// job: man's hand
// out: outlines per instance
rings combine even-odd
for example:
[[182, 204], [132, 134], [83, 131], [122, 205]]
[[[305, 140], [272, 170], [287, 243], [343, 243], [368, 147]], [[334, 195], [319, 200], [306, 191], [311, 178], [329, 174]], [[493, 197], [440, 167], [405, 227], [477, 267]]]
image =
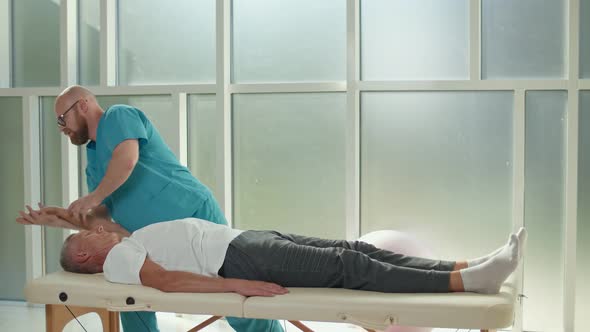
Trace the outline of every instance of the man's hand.
[[231, 289], [235, 292], [241, 295], [246, 296], [266, 296], [270, 297], [276, 295], [281, 295], [289, 293], [287, 289], [277, 284], [267, 282], [259, 281], [254, 281], [238, 279], [231, 279], [226, 281], [231, 282]]
[[82, 221], [86, 222], [86, 217], [91, 211], [93, 209], [99, 206], [102, 202], [103, 198], [99, 197], [96, 193], [97, 192], [93, 192], [75, 201], [68, 206], [68, 211], [74, 215], [81, 217]]
[[16, 217], [16, 222], [23, 225], [43, 225], [53, 227], [69, 228], [73, 229], [77, 229], [79, 228], [70, 223], [66, 220], [58, 216], [56, 212], [58, 208], [51, 208], [44, 207], [40, 202], [38, 205], [40, 210], [36, 210], [32, 209], [29, 205], [25, 205], [28, 212], [20, 211], [19, 212], [20, 217]]
[[46, 214], [53, 215], [57, 216], [63, 219], [65, 219], [72, 215], [65, 208], [53, 206], [44, 206], [43, 204], [39, 203], [38, 204], [39, 208], [38, 212], [42, 214]]

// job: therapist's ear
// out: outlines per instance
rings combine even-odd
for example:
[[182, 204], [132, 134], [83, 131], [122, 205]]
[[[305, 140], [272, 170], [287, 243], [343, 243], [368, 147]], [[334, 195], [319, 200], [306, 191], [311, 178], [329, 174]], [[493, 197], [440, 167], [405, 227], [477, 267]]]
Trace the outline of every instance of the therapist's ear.
[[88, 103], [87, 99], [82, 99], [80, 102], [80, 107], [82, 112], [85, 113], [88, 111]]

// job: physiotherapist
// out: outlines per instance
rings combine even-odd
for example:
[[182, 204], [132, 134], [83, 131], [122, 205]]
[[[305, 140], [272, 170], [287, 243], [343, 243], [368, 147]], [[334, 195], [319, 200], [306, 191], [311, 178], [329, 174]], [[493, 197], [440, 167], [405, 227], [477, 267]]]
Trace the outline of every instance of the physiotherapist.
[[[60, 131], [68, 136], [73, 145], [86, 145], [87, 159], [86, 175], [89, 194], [78, 199], [69, 206], [68, 210], [83, 217], [90, 213], [113, 219], [128, 231], [133, 232], [147, 225], [162, 221], [193, 217], [210, 221], [219, 224], [228, 224], [217, 202], [208, 188], [197, 180], [186, 167], [182, 166], [145, 114], [137, 108], [125, 105], [115, 105], [104, 111], [90, 91], [80, 86], [67, 87], [57, 98], [54, 109]], [[122, 312], [120, 316], [124, 331], [129, 332], [159, 331], [155, 313], [151, 312]], [[278, 321], [227, 317], [228, 322], [237, 332], [282, 332], [283, 330]]]

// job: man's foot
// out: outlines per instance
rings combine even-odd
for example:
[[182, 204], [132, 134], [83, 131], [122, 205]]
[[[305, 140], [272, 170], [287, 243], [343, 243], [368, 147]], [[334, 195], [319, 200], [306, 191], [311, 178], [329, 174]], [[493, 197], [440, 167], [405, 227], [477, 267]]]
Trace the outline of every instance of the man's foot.
[[498, 293], [502, 284], [515, 269], [518, 265], [520, 255], [519, 252], [519, 237], [515, 234], [511, 234], [508, 244], [501, 248], [501, 250], [495, 255], [479, 265], [460, 270], [464, 288], [466, 292], [473, 292], [489, 294], [494, 294]]
[[[500, 252], [507, 246], [509, 245], [510, 241], [511, 234], [508, 239], [508, 242], [503, 246], [484, 256], [479, 257], [471, 260], [467, 260], [467, 267], [473, 267], [479, 265], [487, 261]], [[519, 260], [521, 259], [524, 251], [525, 244], [527, 237], [527, 232], [525, 228], [521, 227], [515, 234], [517, 235], [519, 242]]]
[[484, 263], [502, 251], [505, 247], [509, 245], [511, 236], [510, 235], [506, 244], [498, 248], [492, 252], [484, 256], [483, 256], [470, 260], [467, 261], [467, 266], [469, 267], [473, 267], [481, 264]]

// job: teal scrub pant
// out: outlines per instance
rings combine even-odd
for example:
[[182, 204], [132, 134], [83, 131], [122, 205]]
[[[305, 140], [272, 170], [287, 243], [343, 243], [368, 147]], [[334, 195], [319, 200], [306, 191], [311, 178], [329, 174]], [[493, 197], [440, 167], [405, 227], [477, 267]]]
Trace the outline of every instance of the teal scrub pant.
[[[120, 315], [124, 332], [158, 332], [160, 331], [157, 324], [156, 313], [143, 311], [141, 312], [121, 312]], [[239, 332], [283, 332], [284, 330], [278, 321], [274, 320], [250, 319], [230, 317], [226, 317], [227, 321], [233, 329]]]
[[[121, 312], [120, 315], [124, 332], [159, 332], [156, 316], [154, 312]], [[234, 330], [238, 332], [285, 332], [278, 321], [274, 320], [252, 319], [230, 317], [226, 317], [227, 321]], [[215, 199], [211, 196], [208, 201], [204, 203], [202, 208], [198, 209], [192, 216], [193, 217], [214, 222], [214, 223], [227, 225], [227, 221], [224, 216]]]

